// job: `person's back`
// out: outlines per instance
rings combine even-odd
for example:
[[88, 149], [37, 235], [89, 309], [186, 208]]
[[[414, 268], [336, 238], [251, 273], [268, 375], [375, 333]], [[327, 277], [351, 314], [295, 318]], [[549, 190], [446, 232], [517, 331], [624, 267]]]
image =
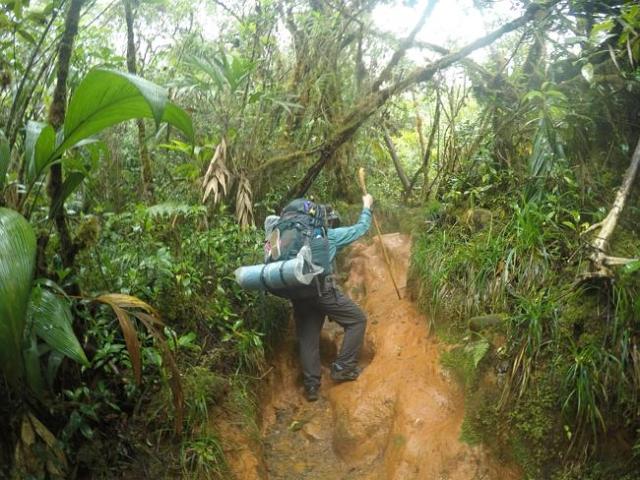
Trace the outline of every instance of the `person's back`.
[[[310, 401], [318, 400], [321, 374], [319, 347], [320, 333], [326, 316], [343, 327], [345, 333], [341, 349], [331, 367], [331, 378], [337, 382], [356, 380], [361, 371], [357, 363], [359, 352], [363, 342], [366, 325], [366, 316], [359, 306], [339, 290], [333, 281], [326, 279], [319, 284], [318, 294], [311, 297], [292, 300], [299, 348], [300, 358], [304, 379], [305, 396]], [[337, 253], [346, 246], [354, 242], [365, 234], [370, 227], [372, 215], [371, 210], [373, 199], [371, 195], [364, 195], [363, 200], [363, 209], [357, 223], [349, 227], [328, 228], [327, 233], [329, 248], [329, 261], [333, 262]]]

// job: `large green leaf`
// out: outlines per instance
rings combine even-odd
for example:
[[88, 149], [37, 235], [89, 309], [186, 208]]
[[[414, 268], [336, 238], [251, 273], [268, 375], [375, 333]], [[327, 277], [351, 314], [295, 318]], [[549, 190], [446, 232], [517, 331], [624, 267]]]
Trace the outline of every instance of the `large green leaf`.
[[22, 353], [22, 347], [23, 333], [26, 321], [26, 313], [32, 282], [35, 265], [36, 251], [36, 238], [32, 228], [25, 218], [15, 211], [0, 207], [0, 367], [9, 381], [15, 384], [23, 376], [24, 368]]
[[53, 127], [46, 123], [33, 121], [29, 121], [26, 126], [25, 145], [25, 154], [27, 169], [27, 179], [31, 182], [38, 178], [44, 169], [51, 163], [52, 157], [55, 147], [56, 136]]
[[191, 117], [182, 109], [172, 103], [168, 103], [163, 114], [162, 121], [174, 126], [183, 132], [188, 139], [193, 143], [194, 135], [193, 127]]
[[163, 88], [137, 76], [122, 72], [103, 69], [94, 69], [86, 75], [76, 90], [69, 104], [64, 125], [64, 142], [57, 148], [54, 156], [57, 156], [80, 141], [98, 133], [104, 129], [124, 121], [136, 118], [153, 118], [157, 125], [163, 121], [167, 122], [182, 130], [189, 139], [193, 140], [193, 130], [190, 118], [177, 107], [171, 106], [167, 112], [167, 107], [171, 105], [168, 101], [167, 91]]
[[4, 188], [4, 184], [6, 179], [6, 174], [8, 169], [10, 158], [10, 154], [9, 145], [4, 133], [0, 128], [0, 191]]
[[88, 360], [72, 328], [73, 319], [68, 301], [45, 288], [35, 287], [32, 291], [29, 307], [28, 318], [32, 323], [35, 333], [53, 349], [63, 354], [69, 358], [88, 367]]

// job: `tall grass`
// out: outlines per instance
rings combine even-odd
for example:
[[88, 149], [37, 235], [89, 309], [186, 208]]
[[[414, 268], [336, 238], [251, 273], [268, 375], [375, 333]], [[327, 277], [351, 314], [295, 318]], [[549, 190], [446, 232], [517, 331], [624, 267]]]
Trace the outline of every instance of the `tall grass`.
[[[587, 252], [582, 248], [579, 233], [581, 217], [576, 194], [566, 186], [547, 191], [537, 189], [535, 195], [528, 195], [526, 186], [519, 197], [495, 215], [492, 224], [479, 231], [473, 232], [462, 220], [451, 216], [430, 232], [418, 236], [414, 241], [410, 274], [419, 305], [429, 315], [430, 321], [442, 337], [457, 344], [467, 338], [467, 324], [470, 317], [485, 314], [506, 314], [507, 320], [501, 328], [506, 335], [506, 343], [497, 358], [507, 358], [509, 365], [498, 407], [514, 410], [525, 400], [533, 382], [544, 380], [545, 384], [554, 386], [559, 399], [555, 409], [559, 421], [564, 422], [568, 449], [579, 444], [582, 452], [591, 451], [611, 428], [640, 429], [640, 353], [637, 345], [640, 329], [640, 265], [632, 265], [613, 282], [584, 289], [576, 288], [575, 278]], [[509, 418], [523, 418], [520, 414]]]
[[595, 440], [599, 432], [607, 429], [602, 411], [609, 400], [606, 383], [603, 379], [609, 363], [618, 361], [615, 357], [597, 345], [589, 344], [581, 346], [571, 342], [569, 361], [563, 376], [563, 385], [566, 397], [563, 404], [563, 412], [572, 409], [576, 420], [575, 429], [576, 433], [583, 434], [585, 429], [589, 429]]

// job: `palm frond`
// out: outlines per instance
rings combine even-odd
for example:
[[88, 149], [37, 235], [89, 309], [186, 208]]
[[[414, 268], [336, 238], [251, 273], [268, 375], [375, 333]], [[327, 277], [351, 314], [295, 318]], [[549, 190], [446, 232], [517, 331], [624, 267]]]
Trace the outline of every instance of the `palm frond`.
[[212, 193], [214, 206], [227, 194], [231, 181], [231, 174], [226, 166], [227, 152], [227, 146], [224, 137], [218, 146], [217, 146], [204, 177], [203, 184], [204, 195], [202, 200], [204, 204]]
[[236, 217], [241, 227], [244, 228], [254, 223], [252, 200], [253, 194], [249, 180], [243, 175], [242, 175], [239, 182], [236, 197]]
[[141, 357], [140, 344], [135, 327], [126, 308], [131, 306], [132, 302], [125, 298], [118, 297], [129, 297], [125, 295], [107, 294], [96, 298], [96, 301], [109, 305], [114, 312], [118, 320], [130, 358], [136, 383], [140, 384], [141, 380]]
[[162, 321], [157, 311], [150, 305], [136, 297], [123, 294], [104, 294], [94, 300], [109, 305], [113, 310], [120, 324], [131, 359], [134, 375], [139, 384], [141, 380], [141, 362], [140, 345], [137, 335], [137, 331], [131, 317], [138, 319], [146, 328], [153, 337], [159, 346], [165, 368], [171, 373], [169, 383], [172, 393], [175, 412], [174, 426], [176, 434], [181, 434], [184, 415], [184, 395], [179, 371], [174, 356], [169, 348], [162, 332], [165, 325]]

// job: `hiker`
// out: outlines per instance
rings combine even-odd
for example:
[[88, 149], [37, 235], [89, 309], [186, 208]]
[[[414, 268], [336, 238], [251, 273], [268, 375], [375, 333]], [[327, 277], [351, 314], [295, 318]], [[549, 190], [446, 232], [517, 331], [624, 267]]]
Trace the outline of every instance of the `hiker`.
[[[301, 366], [303, 371], [305, 396], [308, 401], [318, 401], [321, 375], [321, 368], [319, 346], [320, 335], [326, 315], [344, 329], [344, 337], [339, 354], [331, 366], [331, 378], [337, 382], [351, 381], [356, 380], [362, 370], [357, 366], [358, 355], [363, 342], [366, 325], [366, 315], [357, 304], [338, 289], [333, 276], [323, 278], [319, 287], [319, 294], [308, 298], [292, 299]], [[329, 261], [332, 263], [338, 251], [363, 236], [369, 229], [372, 217], [371, 208], [374, 198], [368, 194], [362, 197], [363, 209], [357, 223], [349, 227], [327, 228], [327, 235], [329, 246]], [[329, 220], [339, 218], [335, 214], [329, 216]]]

